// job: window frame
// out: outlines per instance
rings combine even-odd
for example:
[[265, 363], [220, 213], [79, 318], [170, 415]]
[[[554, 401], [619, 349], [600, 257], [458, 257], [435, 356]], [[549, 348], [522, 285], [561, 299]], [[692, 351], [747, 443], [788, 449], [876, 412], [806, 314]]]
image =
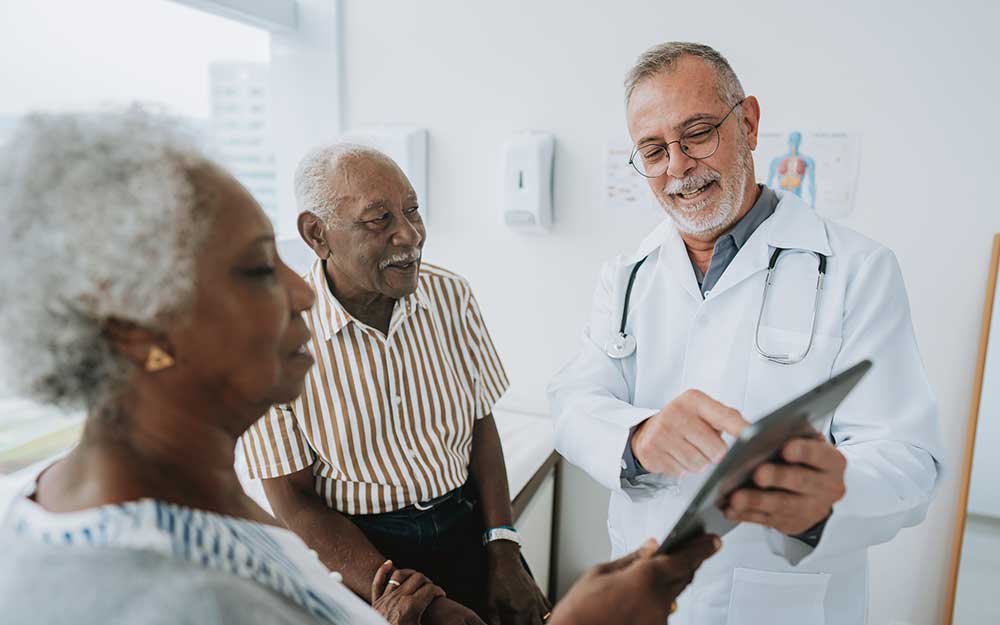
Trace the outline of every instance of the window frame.
[[[319, 140], [332, 139], [341, 134], [343, 127], [342, 67], [341, 0], [165, 0], [266, 30], [271, 33], [271, 111], [278, 210], [275, 227], [280, 252], [300, 271], [311, 259], [311, 252], [299, 238], [296, 225], [297, 211], [293, 188], [294, 171], [300, 158]], [[7, 415], [22, 412], [23, 398], [8, 394], [0, 386], [0, 424]]]
[[[293, 186], [294, 172], [300, 158], [319, 141], [335, 139], [344, 130], [343, 63], [341, 20], [343, 0], [169, 0], [180, 4], [267, 30], [271, 33], [270, 88], [271, 92], [270, 114], [276, 165], [277, 212], [275, 230], [281, 247], [298, 256], [297, 209]], [[295, 94], [287, 98], [282, 94]]]

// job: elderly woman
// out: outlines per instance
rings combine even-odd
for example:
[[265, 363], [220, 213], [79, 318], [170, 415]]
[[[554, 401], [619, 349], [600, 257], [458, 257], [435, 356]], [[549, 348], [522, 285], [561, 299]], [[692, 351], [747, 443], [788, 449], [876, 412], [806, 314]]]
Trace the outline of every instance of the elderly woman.
[[[207, 159], [168, 122], [137, 110], [121, 114], [34, 116], [24, 121], [0, 154], [0, 356], [14, 390], [44, 403], [87, 411], [85, 431], [77, 448], [18, 482], [0, 484], [0, 592], [4, 623], [331, 623], [361, 625], [391, 622], [413, 625], [441, 590], [422, 575], [383, 564], [375, 577], [370, 598], [375, 611], [340, 583], [294, 533], [280, 527], [243, 492], [233, 467], [235, 441], [272, 405], [297, 398], [313, 360], [305, 346], [310, 336], [301, 316], [314, 302], [314, 292], [277, 257], [272, 227], [256, 202], [230, 175]], [[704, 538], [673, 557], [653, 556], [649, 550], [592, 570], [555, 610], [550, 623], [663, 623], [670, 605], [718, 542]]]

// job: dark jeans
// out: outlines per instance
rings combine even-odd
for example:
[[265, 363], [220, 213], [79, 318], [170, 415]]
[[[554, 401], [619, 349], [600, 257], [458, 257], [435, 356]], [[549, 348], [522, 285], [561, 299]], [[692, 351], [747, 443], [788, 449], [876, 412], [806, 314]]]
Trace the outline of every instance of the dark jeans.
[[347, 516], [385, 557], [392, 560], [396, 568], [411, 569], [421, 572], [446, 591], [449, 598], [473, 610], [482, 617], [485, 611], [487, 583], [487, 560], [482, 538], [484, 530], [478, 495], [471, 481], [455, 491], [444, 501], [423, 512], [412, 506], [398, 511], [380, 514]]

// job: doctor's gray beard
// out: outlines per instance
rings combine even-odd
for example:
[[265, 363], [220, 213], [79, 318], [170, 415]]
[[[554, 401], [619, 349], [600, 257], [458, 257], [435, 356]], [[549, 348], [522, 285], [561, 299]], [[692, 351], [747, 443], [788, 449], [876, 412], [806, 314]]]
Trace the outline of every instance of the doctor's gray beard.
[[752, 153], [745, 139], [741, 139], [740, 153], [731, 175], [723, 177], [722, 196], [714, 208], [708, 207], [708, 199], [688, 209], [676, 207], [660, 200], [661, 205], [670, 216], [680, 232], [702, 239], [707, 239], [723, 232], [735, 223], [737, 216], [745, 198], [745, 181], [752, 173]]

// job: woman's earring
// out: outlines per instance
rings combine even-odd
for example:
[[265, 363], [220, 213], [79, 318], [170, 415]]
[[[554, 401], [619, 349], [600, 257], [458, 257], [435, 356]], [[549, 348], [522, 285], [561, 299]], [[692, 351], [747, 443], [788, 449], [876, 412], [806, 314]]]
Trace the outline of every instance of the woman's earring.
[[146, 371], [151, 373], [161, 371], [174, 365], [175, 361], [171, 356], [158, 346], [155, 345], [151, 347], [144, 366]]

